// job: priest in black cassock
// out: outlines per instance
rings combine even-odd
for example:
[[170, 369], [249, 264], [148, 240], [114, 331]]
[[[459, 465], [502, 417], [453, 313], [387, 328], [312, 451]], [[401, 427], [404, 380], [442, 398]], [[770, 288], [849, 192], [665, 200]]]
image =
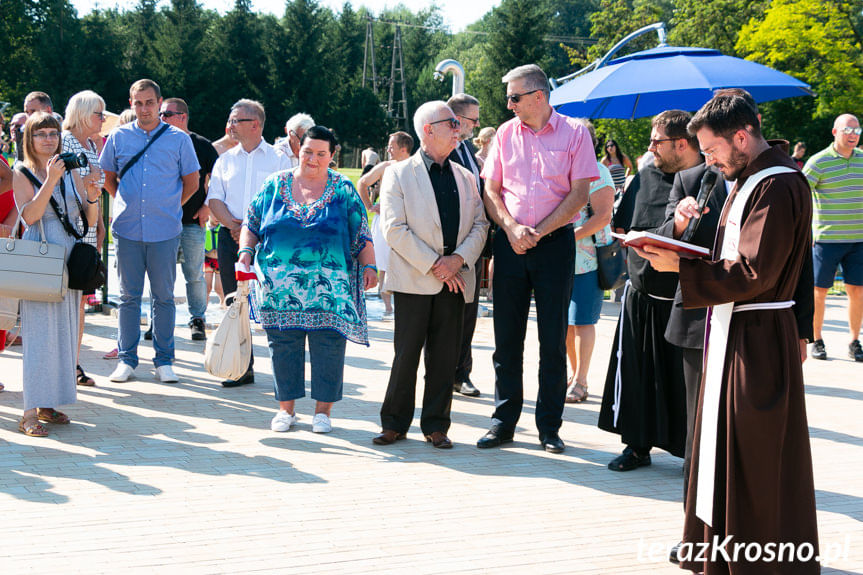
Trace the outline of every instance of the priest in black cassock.
[[[629, 249], [627, 265], [630, 278], [626, 285], [609, 365], [598, 425], [601, 429], [619, 434], [626, 447], [622, 454], [609, 463], [609, 470], [627, 471], [651, 464], [650, 451], [655, 446], [680, 457], [684, 456], [686, 437], [686, 408], [681, 349], [665, 340], [664, 335], [670, 314], [678, 280], [677, 274], [653, 271], [648, 262]], [[653, 118], [649, 151], [654, 153], [654, 164], [641, 169], [625, 192], [623, 201], [612, 226], [627, 231], [654, 230], [664, 224], [669, 194], [677, 172], [697, 165], [703, 161], [696, 140], [686, 132], [690, 115], [685, 111], [669, 110]]]

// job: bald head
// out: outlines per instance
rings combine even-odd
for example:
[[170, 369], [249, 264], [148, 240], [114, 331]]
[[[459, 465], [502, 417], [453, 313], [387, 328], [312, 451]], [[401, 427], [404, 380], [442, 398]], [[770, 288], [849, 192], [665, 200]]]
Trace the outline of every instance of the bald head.
[[860, 138], [860, 124], [857, 118], [851, 114], [842, 114], [836, 118], [832, 132], [834, 139], [834, 147], [835, 151], [846, 158], [851, 156], [855, 147], [859, 144]]

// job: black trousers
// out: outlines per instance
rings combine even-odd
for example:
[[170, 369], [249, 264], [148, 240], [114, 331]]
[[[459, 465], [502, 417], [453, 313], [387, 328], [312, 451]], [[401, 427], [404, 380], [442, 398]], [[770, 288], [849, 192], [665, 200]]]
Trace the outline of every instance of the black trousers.
[[450, 292], [445, 286], [437, 295], [422, 295], [394, 292], [394, 348], [395, 352], [385, 398], [380, 411], [382, 428], [405, 434], [410, 427], [415, 407], [416, 381], [420, 355], [424, 348], [425, 384], [420, 423], [421, 431], [426, 435], [438, 431], [445, 433], [449, 430], [455, 367], [458, 357], [464, 309], [463, 294]]
[[687, 498], [692, 456], [692, 446], [694, 438], [695, 422], [701, 383], [704, 350], [695, 348], [681, 348], [683, 352], [683, 371], [686, 394], [686, 424], [687, 428], [684, 463], [684, 469], [683, 503], [685, 509]]
[[535, 413], [536, 425], [541, 437], [557, 432], [561, 425], [566, 391], [567, 365], [565, 342], [573, 278], [575, 243], [571, 226], [565, 226], [542, 238], [536, 246], [523, 255], [514, 254], [505, 233], [496, 233], [494, 241], [495, 273], [493, 278], [495, 351], [493, 357], [495, 372], [495, 409], [492, 424], [512, 432], [519, 419], [523, 404], [523, 352], [532, 292], [535, 298], [539, 347], [539, 388]]
[[472, 368], [473, 363], [472, 358], [472, 341], [476, 326], [479, 306], [479, 301], [480, 287], [482, 272], [482, 256], [475, 265], [476, 277], [476, 285], [475, 287], [473, 301], [465, 304], [461, 341], [461, 347], [455, 374], [455, 382], [461, 382], [469, 378]]
[[[217, 248], [217, 257], [219, 265], [219, 273], [224, 295], [230, 294], [236, 291], [237, 287], [237, 283], [235, 273], [235, 265], [238, 260], [237, 253], [239, 248], [237, 243], [232, 237], [229, 230], [224, 226], [221, 226], [218, 231]], [[249, 365], [249, 370], [251, 370], [254, 364], [254, 353], [252, 353]], [[234, 297], [226, 298], [226, 305], [230, 305]]]

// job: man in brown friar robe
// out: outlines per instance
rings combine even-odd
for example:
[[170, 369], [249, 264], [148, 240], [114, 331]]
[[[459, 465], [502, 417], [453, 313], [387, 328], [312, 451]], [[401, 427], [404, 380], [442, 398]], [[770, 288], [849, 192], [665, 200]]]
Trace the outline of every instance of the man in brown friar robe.
[[812, 466], [804, 398], [801, 352], [792, 299], [810, 246], [811, 200], [806, 181], [787, 154], [763, 140], [755, 110], [739, 95], [716, 96], [701, 109], [689, 124], [709, 165], [715, 165], [726, 179], [737, 181], [723, 209], [712, 258], [686, 260], [669, 251], [650, 247], [640, 252], [659, 271], [678, 271], [685, 308], [709, 307], [707, 354], [696, 422], [683, 543], [678, 553], [682, 568], [711, 574], [819, 574], [817, 530]]

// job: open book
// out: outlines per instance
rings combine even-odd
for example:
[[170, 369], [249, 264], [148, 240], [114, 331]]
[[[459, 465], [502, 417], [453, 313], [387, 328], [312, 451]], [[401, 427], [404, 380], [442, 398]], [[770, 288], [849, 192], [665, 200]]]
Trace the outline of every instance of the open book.
[[615, 238], [619, 240], [626, 246], [642, 247], [646, 245], [650, 245], [674, 251], [689, 256], [698, 257], [702, 257], [710, 254], [710, 250], [706, 248], [689, 243], [658, 235], [650, 232], [642, 231], [631, 231], [624, 235], [616, 233], [610, 234]]

